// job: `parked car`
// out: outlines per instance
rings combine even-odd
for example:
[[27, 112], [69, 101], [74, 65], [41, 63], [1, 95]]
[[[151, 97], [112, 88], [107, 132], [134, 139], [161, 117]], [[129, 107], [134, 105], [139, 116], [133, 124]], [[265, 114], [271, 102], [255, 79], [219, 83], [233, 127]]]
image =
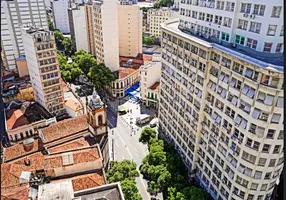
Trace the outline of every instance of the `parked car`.
[[158, 118], [153, 118], [150, 122], [149, 126], [152, 128], [157, 126], [158, 122]]

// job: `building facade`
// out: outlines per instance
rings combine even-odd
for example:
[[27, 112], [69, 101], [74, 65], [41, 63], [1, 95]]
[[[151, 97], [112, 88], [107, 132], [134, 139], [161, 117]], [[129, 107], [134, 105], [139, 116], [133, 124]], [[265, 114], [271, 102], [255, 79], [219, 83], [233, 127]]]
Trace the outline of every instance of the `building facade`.
[[99, 63], [104, 63], [112, 72], [119, 70], [119, 45], [118, 22], [118, 5], [117, 1], [111, 0], [106, 0], [102, 1], [94, 1], [93, 4], [94, 11], [95, 33], [95, 40], [96, 58]]
[[118, 5], [118, 22], [119, 44], [119, 55], [122, 56], [136, 57], [139, 53], [142, 53], [142, 21], [143, 17], [142, 15], [142, 11], [138, 5]]
[[151, 36], [160, 37], [161, 35], [161, 24], [165, 22], [172, 17], [173, 13], [173, 11], [166, 7], [162, 7], [164, 8], [156, 9], [148, 9], [147, 14], [147, 22], [146, 29], [147, 33]]
[[61, 76], [58, 61], [56, 50], [56, 46], [54, 36], [52, 31], [30, 27], [24, 27], [22, 30], [22, 37], [23, 37], [25, 53], [32, 84], [34, 91], [35, 100], [39, 103], [51, 113], [56, 114], [63, 111], [64, 98], [62, 85], [61, 82]]
[[145, 104], [148, 108], [149, 107], [153, 108], [158, 109], [159, 105], [160, 86], [160, 82], [155, 82], [151, 87], [147, 88], [146, 93], [145, 99], [146, 97]]
[[161, 71], [161, 59], [157, 59], [157, 57], [153, 55], [153, 61], [150, 62], [140, 67], [140, 97], [143, 103], [146, 104], [147, 100], [148, 93], [147, 90], [156, 82], [160, 81]]
[[[284, 65], [281, 46], [283, 37], [281, 32], [283, 24], [282, 17], [282, 1], [273, 1], [266, 4], [256, 1], [250, 3], [217, 1], [199, 2], [181, 1], [180, 6], [180, 21], [170, 20], [162, 26], [162, 73], [160, 81], [161, 90], [159, 112], [159, 123], [161, 135], [174, 144], [189, 169], [189, 175], [199, 181], [202, 186], [216, 199], [238, 200], [243, 199], [255, 200], [270, 199], [274, 186], [281, 173], [283, 166], [283, 140], [284, 136], [283, 123], [283, 65]], [[207, 25], [212, 24], [212, 29]]]
[[51, 3], [52, 8], [53, 10], [53, 14], [55, 26], [55, 28], [59, 30], [63, 33], [65, 34], [69, 34], [70, 32], [70, 28], [68, 15], [69, 1], [67, 0], [52, 0]]
[[73, 48], [76, 50], [84, 50], [87, 52], [91, 52], [89, 48], [90, 45], [87, 43], [89, 42], [87, 28], [87, 17], [86, 19], [87, 14], [86, 7], [82, 4], [78, 4], [72, 3], [70, 8], [68, 9], [69, 21], [70, 31], [72, 43]]
[[92, 3], [89, 3], [85, 4], [86, 23], [87, 30], [87, 34], [88, 48], [90, 53], [94, 56], [96, 56], [96, 37], [95, 39], [96, 34], [95, 30], [96, 28], [94, 20], [94, 12], [93, 5]]
[[23, 42], [21, 34], [21, 25], [31, 25], [39, 27], [47, 28], [48, 27], [46, 15], [45, 4], [43, 0], [38, 0], [34, 1], [28, 0], [23, 1], [19, 0], [14, 1], [1, 1], [1, 46], [3, 49], [3, 55], [5, 66], [6, 67], [11, 70], [16, 70], [16, 63], [15, 59], [25, 54], [24, 49]]

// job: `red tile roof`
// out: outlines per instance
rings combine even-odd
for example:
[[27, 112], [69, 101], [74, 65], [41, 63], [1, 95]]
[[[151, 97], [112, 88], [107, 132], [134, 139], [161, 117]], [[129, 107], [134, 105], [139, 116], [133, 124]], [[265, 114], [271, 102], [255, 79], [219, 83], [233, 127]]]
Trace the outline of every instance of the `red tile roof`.
[[29, 185], [30, 184], [26, 183], [21, 185], [20, 186], [4, 188], [1, 188], [1, 200], [10, 200], [14, 199], [19, 200], [26, 200], [28, 199], [29, 191]]
[[15, 110], [12, 115], [7, 121], [7, 127], [10, 131], [11, 130], [20, 126], [22, 126], [30, 123], [24, 115], [22, 111], [23, 110], [17, 109], [19, 110]]
[[40, 150], [41, 146], [39, 139], [35, 139], [32, 147], [30, 151], [25, 150], [23, 142], [19, 143], [16, 144], [10, 147], [6, 148], [4, 148], [4, 161], [9, 160], [21, 157], [21, 156], [29, 154], [37, 151]]
[[160, 88], [160, 82], [156, 82], [149, 88], [152, 90], [159, 90]]
[[43, 137], [41, 138], [43, 143], [47, 143], [64, 138], [80, 132], [88, 129], [88, 126], [87, 119], [86, 115], [82, 115], [75, 118], [68, 119], [52, 124], [48, 127], [42, 129]]
[[124, 78], [133, 73], [137, 70], [132, 68], [127, 68], [121, 67], [119, 69], [118, 78], [120, 79]]
[[83, 108], [79, 101], [75, 98], [70, 98], [72, 99], [68, 99], [65, 103], [64, 105], [69, 108], [73, 110], [73, 111], [77, 111], [83, 109]]
[[70, 142], [62, 144], [63, 145], [59, 145], [49, 148], [48, 147], [48, 151], [51, 153], [56, 153], [70, 150], [86, 147], [90, 146], [88, 142], [83, 138], [79, 138], [79, 139], [74, 140]]

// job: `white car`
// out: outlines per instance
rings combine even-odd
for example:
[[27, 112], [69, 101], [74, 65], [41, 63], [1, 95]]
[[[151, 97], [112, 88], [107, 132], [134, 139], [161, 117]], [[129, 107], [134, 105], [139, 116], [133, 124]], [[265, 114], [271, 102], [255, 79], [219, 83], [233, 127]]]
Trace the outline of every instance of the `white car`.
[[151, 120], [150, 124], [149, 124], [151, 128], [154, 127], [156, 127], [158, 123], [158, 118], [155, 118]]

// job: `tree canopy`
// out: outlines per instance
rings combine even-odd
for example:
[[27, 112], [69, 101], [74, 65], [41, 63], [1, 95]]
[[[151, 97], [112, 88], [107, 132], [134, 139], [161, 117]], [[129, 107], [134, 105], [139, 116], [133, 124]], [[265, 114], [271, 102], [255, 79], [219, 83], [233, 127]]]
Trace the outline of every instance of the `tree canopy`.
[[140, 136], [139, 138], [139, 142], [142, 142], [144, 144], [149, 143], [149, 142], [151, 138], [155, 138], [156, 136], [156, 131], [153, 129], [149, 127], [145, 127], [142, 131]]
[[153, 130], [143, 129], [139, 140], [143, 143], [147, 143], [148, 145], [149, 153], [143, 158], [142, 163], [140, 170], [144, 177], [149, 180], [148, 189], [149, 192], [155, 194], [162, 192], [164, 197], [169, 200], [207, 200], [209, 196], [203, 189], [195, 187], [190, 185], [185, 177], [187, 171], [180, 157], [176, 152], [173, 146], [169, 144], [162, 140], [157, 139], [153, 134]]
[[147, 45], [154, 45], [154, 38], [152, 37], [143, 37], [143, 43]]
[[135, 167], [137, 167], [135, 162], [128, 160], [124, 160], [120, 162], [118, 161], [111, 161], [110, 166], [110, 168], [107, 174], [107, 178], [109, 182], [109, 183], [120, 182], [120, 183], [124, 197], [127, 200], [142, 200], [142, 198], [138, 191], [137, 186], [136, 188], [135, 178], [139, 176], [139, 174]]
[[174, 0], [161, 0], [157, 1], [154, 5], [154, 8], [166, 7], [170, 7], [173, 6], [174, 2]]

